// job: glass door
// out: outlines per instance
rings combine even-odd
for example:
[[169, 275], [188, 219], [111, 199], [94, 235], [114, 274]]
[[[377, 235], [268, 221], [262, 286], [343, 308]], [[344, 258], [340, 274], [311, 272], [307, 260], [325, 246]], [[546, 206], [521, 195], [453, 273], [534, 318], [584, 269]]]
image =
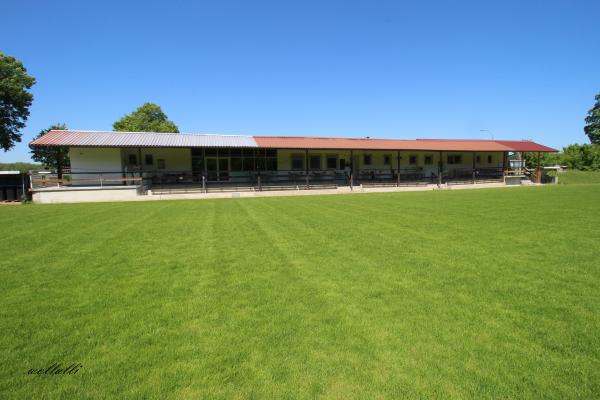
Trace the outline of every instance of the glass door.
[[219, 180], [229, 180], [229, 158], [219, 158], [218, 163], [218, 168]]

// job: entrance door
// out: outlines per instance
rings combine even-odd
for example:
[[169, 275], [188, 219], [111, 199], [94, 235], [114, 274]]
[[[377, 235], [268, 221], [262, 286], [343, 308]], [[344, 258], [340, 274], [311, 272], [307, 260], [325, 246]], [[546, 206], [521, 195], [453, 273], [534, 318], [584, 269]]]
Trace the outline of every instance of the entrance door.
[[206, 159], [207, 175], [207, 179], [211, 181], [219, 180], [218, 179], [218, 159], [215, 157], [207, 157]]
[[227, 158], [219, 158], [218, 163], [219, 180], [229, 180], [229, 159]]

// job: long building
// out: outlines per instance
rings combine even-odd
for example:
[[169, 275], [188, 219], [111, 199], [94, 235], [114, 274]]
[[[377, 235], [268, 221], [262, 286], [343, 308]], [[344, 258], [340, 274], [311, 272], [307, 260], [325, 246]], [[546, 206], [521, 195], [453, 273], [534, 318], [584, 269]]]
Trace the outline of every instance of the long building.
[[[318, 189], [347, 186], [392, 186], [487, 182], [495, 180], [503, 181], [507, 175], [516, 175], [509, 167], [508, 157], [513, 154], [555, 152], [552, 148], [530, 141], [422, 139], [410, 140], [361, 138], [220, 135], [167, 133], [54, 130], [31, 142], [36, 146], [60, 146], [69, 148], [70, 172], [65, 182], [59, 182], [71, 187], [116, 186], [138, 185], [154, 191], [184, 187], [190, 191], [224, 191], [302, 189]], [[535, 179], [540, 179], [539, 169]]]

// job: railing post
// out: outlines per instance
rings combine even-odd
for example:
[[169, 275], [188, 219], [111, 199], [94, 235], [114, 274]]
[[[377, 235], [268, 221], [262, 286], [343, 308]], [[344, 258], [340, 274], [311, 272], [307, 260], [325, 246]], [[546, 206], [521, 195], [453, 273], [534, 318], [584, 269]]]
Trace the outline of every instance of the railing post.
[[258, 190], [261, 191], [262, 191], [261, 178], [260, 172], [259, 172], [257, 177], [258, 183]]
[[306, 189], [310, 189], [309, 180], [309, 175], [307, 171], [306, 173]]
[[202, 176], [202, 188], [205, 194], [207, 192], [206, 189], [206, 178], [204, 174]]
[[100, 173], [100, 185], [102, 189], [103, 186], [103, 175], [104, 174]]

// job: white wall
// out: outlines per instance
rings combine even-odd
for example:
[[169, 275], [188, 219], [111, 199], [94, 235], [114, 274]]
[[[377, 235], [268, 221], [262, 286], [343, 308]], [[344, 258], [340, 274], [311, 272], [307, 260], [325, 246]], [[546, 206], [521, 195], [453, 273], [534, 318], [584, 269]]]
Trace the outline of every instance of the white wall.
[[[73, 179], [90, 178], [99, 178], [99, 173], [103, 173], [102, 177], [107, 177], [122, 178], [121, 149], [117, 148], [72, 148], [69, 149], [69, 154], [71, 166], [71, 176]], [[81, 182], [73, 181], [73, 185], [99, 185], [99, 182]]]

